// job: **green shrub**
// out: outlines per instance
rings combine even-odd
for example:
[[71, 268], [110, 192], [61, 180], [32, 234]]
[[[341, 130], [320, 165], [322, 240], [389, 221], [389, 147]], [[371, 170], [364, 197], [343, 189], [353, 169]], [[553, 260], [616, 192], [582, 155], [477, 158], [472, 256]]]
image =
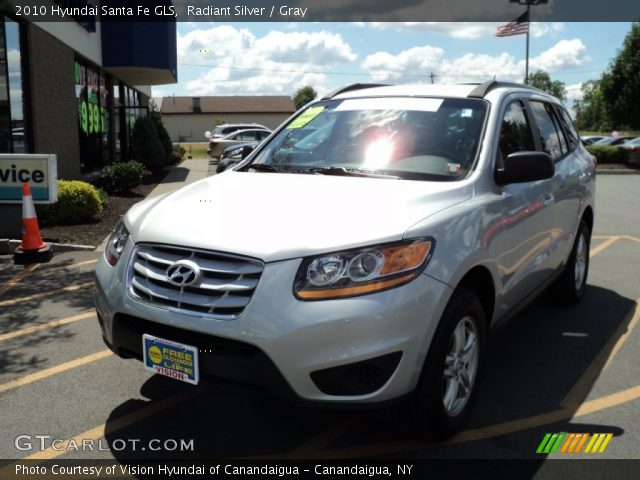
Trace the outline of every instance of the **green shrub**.
[[116, 163], [109, 165], [102, 170], [104, 184], [104, 188], [110, 192], [127, 192], [138, 186], [142, 183], [144, 170], [144, 164], [135, 161]]
[[595, 156], [599, 164], [627, 164], [629, 159], [629, 154], [627, 150], [617, 146], [590, 145], [585, 148], [594, 156]]
[[131, 145], [131, 157], [140, 162], [155, 175], [161, 173], [166, 165], [166, 158], [167, 156], [158, 136], [157, 130], [152, 120], [145, 117], [140, 117], [135, 122], [132, 134]]
[[106, 191], [101, 188], [98, 188], [97, 190], [100, 201], [100, 203], [103, 209], [106, 208], [108, 201], [108, 197], [109, 197]]
[[173, 145], [172, 148], [171, 160], [174, 165], [179, 163], [183, 160], [184, 156], [186, 153], [186, 149], [180, 145]]
[[159, 115], [153, 117], [153, 122], [157, 132], [159, 140], [162, 146], [165, 153], [165, 160], [167, 165], [173, 164], [173, 148], [171, 139], [161, 120], [160, 119]]
[[80, 181], [57, 180], [58, 199], [56, 203], [50, 204], [39, 204], [36, 206], [39, 223], [43, 226], [66, 225], [89, 223], [97, 221], [103, 209], [98, 191], [93, 185]]

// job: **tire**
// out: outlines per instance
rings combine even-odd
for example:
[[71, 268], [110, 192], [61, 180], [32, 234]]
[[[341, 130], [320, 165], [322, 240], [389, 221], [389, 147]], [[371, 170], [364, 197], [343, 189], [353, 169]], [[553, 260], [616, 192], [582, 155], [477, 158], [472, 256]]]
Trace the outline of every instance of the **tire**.
[[581, 220], [569, 258], [563, 272], [556, 282], [550, 287], [551, 298], [558, 303], [569, 305], [578, 303], [583, 296], [586, 289], [586, 285], [589, 265], [589, 254], [591, 233], [589, 228], [585, 221]]
[[[462, 429], [474, 402], [483, 359], [486, 339], [486, 315], [477, 295], [465, 287], [459, 287], [454, 293], [445, 309], [420, 376], [418, 386], [412, 397], [409, 412], [412, 429], [416, 430], [420, 435], [433, 440], [444, 440]], [[469, 354], [460, 356], [466, 349]], [[467, 389], [461, 386], [467, 384]]]

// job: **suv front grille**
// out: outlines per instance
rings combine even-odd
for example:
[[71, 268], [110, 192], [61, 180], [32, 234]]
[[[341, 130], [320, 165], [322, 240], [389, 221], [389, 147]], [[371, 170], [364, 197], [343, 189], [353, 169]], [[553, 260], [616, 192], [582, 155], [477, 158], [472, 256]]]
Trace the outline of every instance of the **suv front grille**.
[[[187, 313], [226, 319], [232, 319], [241, 314], [251, 298], [257, 286], [264, 267], [263, 263], [254, 259], [207, 251], [181, 247], [158, 245], [142, 244], [135, 247], [129, 267], [128, 280], [129, 292], [134, 298], [161, 308], [174, 309]], [[177, 286], [169, 282], [166, 269], [180, 260], [188, 260], [196, 264], [200, 271], [200, 278], [190, 286]]]

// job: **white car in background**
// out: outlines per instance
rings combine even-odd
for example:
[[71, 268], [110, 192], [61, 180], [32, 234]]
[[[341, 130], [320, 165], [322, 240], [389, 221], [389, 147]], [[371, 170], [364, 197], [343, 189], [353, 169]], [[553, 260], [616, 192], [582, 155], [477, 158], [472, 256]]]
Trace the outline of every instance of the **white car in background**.
[[232, 145], [249, 144], [257, 145], [271, 134], [271, 130], [264, 128], [253, 128], [251, 129], [246, 129], [238, 130], [223, 137], [212, 137], [210, 140], [208, 153], [213, 158], [219, 158], [224, 150], [225, 149]]

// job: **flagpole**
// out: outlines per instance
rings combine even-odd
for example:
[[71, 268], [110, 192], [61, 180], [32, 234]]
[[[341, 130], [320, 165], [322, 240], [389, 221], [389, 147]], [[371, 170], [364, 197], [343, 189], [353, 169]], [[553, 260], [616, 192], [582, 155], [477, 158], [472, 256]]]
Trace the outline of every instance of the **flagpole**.
[[526, 44], [526, 57], [525, 70], [525, 74], [524, 85], [528, 84], [529, 58], [529, 46], [530, 24], [530, 4], [531, 3], [527, 2], [527, 21]]

